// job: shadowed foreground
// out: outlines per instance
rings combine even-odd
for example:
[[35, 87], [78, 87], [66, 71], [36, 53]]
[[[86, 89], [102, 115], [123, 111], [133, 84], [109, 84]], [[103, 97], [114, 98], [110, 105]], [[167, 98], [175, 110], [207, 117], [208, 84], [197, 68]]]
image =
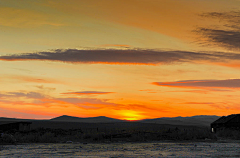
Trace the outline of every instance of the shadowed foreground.
[[21, 132], [19, 131], [7, 131], [2, 139], [0, 137], [0, 143], [35, 143], [63, 143], [68, 141], [79, 142], [92, 142], [96, 143], [117, 142], [141, 142], [158, 141], [167, 140], [182, 141], [180, 140], [196, 141], [208, 139], [209, 140], [215, 140], [216, 138], [214, 134], [213, 134], [208, 127], [183, 126], [163, 125], [156, 124], [134, 123], [125, 123], [103, 124], [93, 124], [87, 123], [80, 126], [82, 128], [74, 129], [66, 129], [58, 128], [60, 129], [48, 128], [36, 128], [30, 131]]
[[187, 143], [155, 142], [153, 143], [121, 143], [99, 144], [84, 144], [80, 143], [62, 144], [32, 144], [16, 145], [12, 145], [0, 146], [1, 157], [22, 157], [20, 156], [29, 157], [62, 157], [60, 156], [69, 157], [120, 157], [130, 157], [134, 158], [136, 157], [140, 158], [157, 157], [216, 157], [240, 157], [240, 143], [205, 143], [197, 142]]

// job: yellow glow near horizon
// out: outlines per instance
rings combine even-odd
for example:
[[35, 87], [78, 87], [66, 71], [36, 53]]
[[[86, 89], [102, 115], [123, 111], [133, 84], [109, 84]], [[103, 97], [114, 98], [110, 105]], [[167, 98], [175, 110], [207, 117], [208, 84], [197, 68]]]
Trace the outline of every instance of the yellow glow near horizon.
[[120, 112], [121, 118], [119, 119], [131, 121], [137, 120], [140, 120], [144, 118], [145, 117], [138, 112], [131, 110], [123, 110], [121, 111]]

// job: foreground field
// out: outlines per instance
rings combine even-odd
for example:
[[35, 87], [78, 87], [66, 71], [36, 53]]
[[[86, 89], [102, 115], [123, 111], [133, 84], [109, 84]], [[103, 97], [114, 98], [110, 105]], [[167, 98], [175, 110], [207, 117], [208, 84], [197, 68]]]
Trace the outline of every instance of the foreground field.
[[113, 157], [129, 157], [133, 158], [164, 157], [220, 157], [240, 157], [240, 143], [213, 143], [201, 142], [181, 143], [159, 142], [154, 143], [127, 143], [93, 144], [72, 143], [68, 144], [34, 144], [12, 145], [5, 145], [0, 147], [0, 157], [63, 157]]

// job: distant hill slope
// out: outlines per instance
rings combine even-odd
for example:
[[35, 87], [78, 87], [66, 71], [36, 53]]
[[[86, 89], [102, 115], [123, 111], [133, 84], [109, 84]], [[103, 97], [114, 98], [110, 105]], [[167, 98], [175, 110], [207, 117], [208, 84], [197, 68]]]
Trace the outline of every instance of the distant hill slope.
[[32, 121], [29, 119], [24, 119], [14, 118], [0, 117], [0, 122], [3, 121], [10, 121], [14, 122], [19, 121]]
[[[211, 123], [215, 121], [219, 118], [221, 117], [217, 116], [213, 116], [203, 115], [199, 115], [201, 116], [183, 117], [165, 118], [147, 119], [138, 121], [134, 121], [132, 122], [145, 123], [149, 123], [170, 125], [174, 125], [193, 126], [205, 126], [209, 127]], [[80, 123], [114, 123], [129, 122], [129, 121], [114, 119], [115, 118], [110, 118], [103, 116], [95, 117], [83, 118], [70, 116], [64, 115], [48, 120], [37, 120], [10, 118], [0, 117], [0, 124], [4, 123], [5, 122], [9, 122], [26, 121], [37, 122], [41, 121], [46, 123], [47, 122], [51, 123], [56, 122], [70, 122], [75, 123], [73, 122]]]
[[12, 118], [0, 117], [0, 125], [5, 124], [17, 122], [31, 122], [34, 120], [24, 119]]
[[54, 121], [69, 122], [75, 122], [90, 123], [109, 123], [120, 122], [124, 122], [126, 121], [116, 119], [110, 118], [104, 116], [94, 117], [83, 118], [70, 116], [64, 115], [62, 116], [57, 117], [49, 120]]
[[179, 125], [186, 125], [203, 126], [210, 126], [210, 124], [219, 118], [221, 117], [217, 116], [213, 116], [203, 115], [199, 115], [201, 116], [184, 117], [165, 118], [148, 119], [139, 121], [139, 122], [146, 123], [153, 123], [162, 124]]

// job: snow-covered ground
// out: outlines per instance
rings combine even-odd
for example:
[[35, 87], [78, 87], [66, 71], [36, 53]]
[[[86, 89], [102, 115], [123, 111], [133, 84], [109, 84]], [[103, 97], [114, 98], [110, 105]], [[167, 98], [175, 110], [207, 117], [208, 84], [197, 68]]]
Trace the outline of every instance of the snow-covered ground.
[[167, 143], [169, 142], [162, 143], [158, 143], [128, 143], [94, 144], [71, 143], [69, 144], [35, 144], [13, 145], [5, 145], [0, 146], [0, 157], [40, 157], [87, 157], [91, 158], [100, 157], [107, 157], [111, 158], [124, 157], [133, 158], [164, 157], [204, 157], [214, 157], [212, 158], [221, 157], [240, 157], [240, 143], [208, 143], [202, 142], [180, 143]]

